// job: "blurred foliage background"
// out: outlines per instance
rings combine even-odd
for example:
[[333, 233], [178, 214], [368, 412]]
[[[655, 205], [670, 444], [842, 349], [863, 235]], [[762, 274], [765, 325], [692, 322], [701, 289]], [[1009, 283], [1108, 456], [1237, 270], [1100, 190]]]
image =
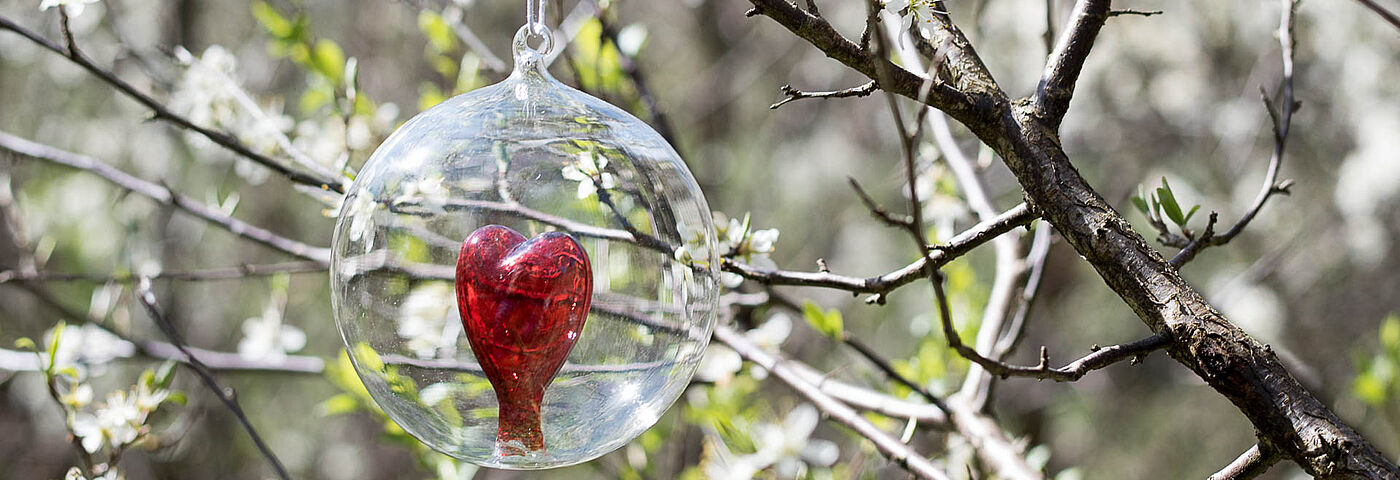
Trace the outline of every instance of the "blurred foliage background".
[[[782, 84], [812, 90], [851, 88], [864, 80], [764, 18], [745, 18], [743, 0], [567, 2], [551, 4], [552, 22], [574, 37], [552, 71], [563, 81], [654, 119], [619, 62], [618, 48], [636, 57], [661, 113], [714, 210], [781, 232], [769, 257], [784, 269], [813, 270], [819, 257], [835, 272], [866, 276], [893, 271], [917, 257], [901, 234], [872, 219], [846, 184], [853, 176], [887, 203], [902, 199], [898, 137], [882, 98], [796, 101], [773, 111]], [[1297, 180], [1290, 196], [1277, 199], [1228, 247], [1208, 250], [1185, 273], [1228, 317], [1278, 352], [1297, 377], [1386, 453], [1400, 454], [1400, 235], [1400, 34], [1356, 3], [1342, 0], [1303, 0], [1297, 23], [1297, 111], [1282, 176]], [[388, 131], [445, 97], [500, 80], [509, 66], [469, 48], [464, 26], [495, 56], [509, 60], [509, 40], [523, 20], [523, 3], [494, 0], [309, 0], [257, 2], [111, 0], [88, 4], [71, 26], [87, 55], [199, 123], [230, 131], [258, 151], [277, 154], [289, 144], [326, 169], [357, 168]], [[307, 355], [326, 359], [326, 374], [234, 373], [222, 375], [286, 466], [299, 478], [662, 478], [721, 475], [718, 447], [740, 456], [784, 438], [789, 451], [759, 477], [902, 478], [902, 473], [851, 432], [825, 423], [808, 432], [810, 409], [787, 387], [744, 365], [715, 365], [652, 430], [626, 448], [584, 465], [535, 475], [456, 466], [383, 421], [344, 365], [323, 272], [216, 282], [156, 281], [164, 305], [193, 346], [252, 355]], [[1231, 222], [1249, 205], [1262, 180], [1273, 137], [1258, 90], [1279, 88], [1278, 2], [1124, 0], [1114, 7], [1163, 11], [1159, 16], [1117, 16], [1106, 25], [1080, 83], [1061, 138], [1080, 171], [1145, 232], [1151, 231], [1128, 200], [1138, 187], [1169, 178], [1179, 199]], [[333, 211], [266, 170], [150, 117], [150, 113], [69, 62], [9, 32], [0, 32], [0, 130], [95, 158], [223, 208], [238, 218], [314, 245], [329, 244]], [[1254, 443], [1251, 427], [1237, 410], [1174, 362], [1157, 353], [1140, 365], [1117, 365], [1069, 385], [1016, 379], [998, 382], [993, 412], [1048, 470], [1065, 478], [1202, 478]], [[33, 250], [44, 271], [106, 275], [283, 261], [288, 258], [80, 172], [4, 153], [0, 158], [0, 192], [13, 197], [22, 242], [0, 239], [0, 269], [15, 269], [25, 249]], [[813, 302], [807, 319], [763, 309], [736, 318], [751, 335], [850, 382], [908, 395], [817, 329], [836, 321], [936, 392], [956, 391], [967, 365], [944, 349], [926, 288], [910, 286], [876, 307], [837, 290], [783, 288], [788, 297]], [[168, 443], [126, 453], [120, 465], [127, 478], [267, 478], [270, 473], [230, 414], [189, 374], [173, 379], [188, 404], [160, 408], [149, 421]], [[1041, 344], [1061, 363], [1102, 345], [1131, 341], [1150, 333], [1068, 246], [1056, 244], [1018, 362], [1033, 364]], [[1029, 94], [1044, 63], [1047, 2], [1058, 28], [1073, 4], [1066, 0], [954, 0], [948, 7], [1010, 95]], [[60, 478], [76, 459], [65, 437], [63, 410], [49, 397], [42, 373], [0, 372], [0, 478]], [[134, 338], [161, 338], [125, 284], [44, 283], [60, 303]], [[15, 282], [0, 284], [0, 347], [28, 337], [43, 351], [60, 316]], [[946, 267], [959, 327], [971, 336], [990, 288], [993, 255], [988, 247]], [[975, 222], [943, 167], [928, 167], [930, 228], [942, 239]], [[130, 386], [158, 361], [120, 358], [76, 372], [101, 397]], [[35, 0], [6, 0], [0, 14], [59, 40], [58, 15]], [[1004, 167], [988, 156], [982, 173], [1000, 209], [1020, 201], [1019, 188]], [[818, 1], [824, 15], [853, 38], [864, 20], [863, 1]], [[913, 444], [957, 467], [971, 460], [969, 453], [917, 433]], [[100, 357], [102, 334], [72, 335], [70, 326], [59, 352]], [[618, 45], [601, 39], [598, 9], [619, 34]], [[1297, 468], [1280, 466], [1268, 478], [1292, 478]], [[975, 139], [957, 131], [965, 150], [979, 151]], [[903, 420], [871, 417], [897, 433]]]

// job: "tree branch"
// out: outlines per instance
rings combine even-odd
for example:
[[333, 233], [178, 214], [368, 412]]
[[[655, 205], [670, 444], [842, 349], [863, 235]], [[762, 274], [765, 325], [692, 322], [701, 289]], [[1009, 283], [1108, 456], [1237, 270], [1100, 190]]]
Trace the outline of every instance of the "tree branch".
[[196, 373], [200, 379], [235, 416], [262, 455], [281, 479], [290, 480], [290, 476], [280, 461], [254, 428], [237, 402], [232, 389], [226, 389], [219, 384], [208, 367], [186, 347], [182, 337], [162, 311], [152, 291], [149, 279], [144, 278], [138, 281], [135, 291], [136, 296], [151, 318], [174, 345], [188, 360], [184, 364]]
[[871, 81], [859, 86], [839, 90], [829, 91], [807, 91], [799, 90], [789, 85], [783, 85], [780, 89], [785, 96], [785, 98], [771, 105], [769, 109], [776, 109], [795, 100], [804, 99], [822, 99], [839, 98], [862, 97], [868, 96], [877, 90], [875, 82]]
[[1256, 444], [1246, 451], [1224, 468], [1209, 477], [1209, 480], [1246, 480], [1255, 478], [1266, 472], [1281, 459], [1271, 448], [1267, 453], [1261, 448], [1260, 444]]
[[1032, 104], [1035, 111], [1053, 130], [1057, 130], [1069, 107], [1076, 83], [1098, 34], [1109, 15], [1111, 0], [1077, 0], [1073, 11], [1071, 22], [1058, 40], [1055, 50], [1051, 53], [1038, 87], [1032, 99]]
[[849, 406], [822, 392], [820, 388], [806, 381], [800, 373], [781, 358], [766, 352], [727, 325], [717, 325], [714, 331], [714, 337], [737, 352], [745, 359], [764, 368], [814, 403], [826, 416], [850, 428], [873, 443], [877, 449], [891, 461], [903, 467], [919, 478], [930, 479], [948, 479], [947, 475], [920, 454], [872, 424]]
[[1029, 224], [1035, 217], [1027, 205], [1023, 203], [1004, 212], [990, 221], [979, 223], [933, 249], [925, 256], [898, 270], [876, 277], [862, 278], [835, 274], [823, 271], [815, 272], [804, 272], [764, 269], [725, 259], [722, 265], [724, 270], [767, 285], [788, 285], [830, 288], [859, 293], [885, 294], [923, 277], [923, 271], [926, 265], [938, 267], [1015, 228]]
[[[147, 278], [183, 281], [217, 281], [269, 276], [286, 273], [303, 273], [326, 272], [326, 264], [314, 261], [300, 261], [271, 264], [244, 264], [235, 266], [179, 271], [163, 271]], [[101, 283], [134, 283], [141, 276], [131, 273], [99, 275], [49, 272], [42, 271], [28, 272], [16, 270], [0, 271], [0, 284], [11, 282], [78, 282]]]
[[1282, 87], [1278, 106], [1273, 105], [1261, 86], [1260, 97], [1273, 123], [1274, 146], [1263, 184], [1252, 205], [1238, 221], [1224, 233], [1219, 235], [1212, 234], [1216, 216], [1213, 212], [1205, 233], [1193, 240], [1175, 256], [1169, 262], [1178, 268], [1191, 261], [1204, 248], [1226, 244], [1243, 231], [1275, 194], [1288, 194], [1292, 180], [1277, 181], [1291, 125], [1292, 117], [1299, 105], [1294, 96], [1294, 51], [1296, 42], [1293, 36], [1297, 0], [1283, 0], [1278, 32], [1282, 61]]
[[238, 236], [300, 258], [324, 264], [329, 262], [330, 254], [329, 249], [310, 245], [284, 237], [270, 231], [233, 218], [219, 210], [178, 193], [168, 187], [143, 180], [88, 156], [76, 154], [26, 140], [0, 131], [0, 149], [11, 151], [24, 156], [91, 172], [120, 187], [147, 197], [159, 203], [177, 208], [220, 227]]
[[97, 65], [70, 43], [69, 47], [61, 46], [15, 23], [0, 15], [0, 29], [12, 31], [46, 49], [63, 56], [101, 80], [152, 111], [156, 119], [165, 120], [179, 127], [199, 134], [234, 153], [264, 166], [296, 183], [343, 194], [346, 186], [341, 179], [328, 177], [318, 174], [296, 170], [280, 161], [253, 151], [229, 134], [199, 126], [188, 119], [173, 112], [159, 102], [109, 71]]
[[[760, 14], [770, 18], [818, 48], [828, 56], [858, 71], [877, 82], [878, 88], [916, 99], [923, 98], [919, 93], [924, 81], [919, 75], [902, 68], [847, 39], [838, 32], [825, 20], [785, 0], [749, 0], [754, 6], [749, 15]], [[926, 95], [928, 104], [958, 117], [985, 114], [991, 110], [984, 105], [991, 99], [973, 97], [944, 82], [936, 82]], [[888, 72], [887, 78], [880, 81], [880, 69]]]

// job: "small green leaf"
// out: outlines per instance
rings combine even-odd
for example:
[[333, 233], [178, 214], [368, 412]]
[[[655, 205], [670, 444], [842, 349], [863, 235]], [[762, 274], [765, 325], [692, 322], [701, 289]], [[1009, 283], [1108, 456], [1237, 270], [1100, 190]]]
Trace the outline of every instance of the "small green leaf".
[[27, 337], [22, 337], [15, 340], [14, 345], [16, 349], [24, 350], [28, 350], [32, 351], [37, 349], [37, 346], [33, 340]]
[[59, 369], [55, 372], [55, 376], [63, 375], [76, 380], [79, 376], [79, 373], [75, 366], [70, 365]]
[[1194, 205], [1186, 214], [1183, 222], [1183, 225], [1191, 219], [1194, 214], [1200, 209], [1200, 205]]
[[340, 393], [329, 398], [317, 405], [316, 410], [319, 415], [325, 417], [333, 416], [355, 412], [359, 407], [359, 401], [353, 396], [346, 393]]
[[312, 63], [313, 68], [324, 77], [331, 81], [335, 85], [341, 85], [345, 69], [346, 59], [343, 50], [334, 42], [327, 39], [321, 39], [316, 42], [313, 52]]
[[184, 392], [178, 391], [171, 391], [167, 397], [165, 401], [171, 403], [175, 403], [183, 406], [187, 404], [188, 400], [187, 396]]
[[843, 317], [839, 310], [835, 309], [828, 311], [823, 311], [816, 303], [807, 300], [802, 306], [803, 316], [814, 329], [826, 336], [833, 339], [840, 340], [844, 335]]
[[424, 10], [419, 13], [418, 23], [419, 27], [429, 42], [429, 46], [437, 53], [445, 53], [451, 51], [455, 45], [456, 38], [451, 27], [439, 14], [430, 10]]
[[173, 360], [167, 360], [156, 370], [154, 377], [154, 386], [161, 389], [168, 388], [174, 377], [175, 367], [179, 364]]
[[1141, 185], [1139, 185], [1138, 194], [1131, 197], [1132, 202], [1143, 215], [1150, 215], [1149, 206]]
[[60, 321], [54, 326], [52, 337], [48, 347], [48, 362], [45, 368], [46, 375], [52, 377], [56, 357], [56, 353], [63, 332], [66, 327], [66, 322]]
[[1178, 225], [1184, 225], [1185, 218], [1179, 205], [1165, 177], [1163, 177], [1162, 182], [1163, 186], [1157, 189], [1157, 193], [1161, 200], [1161, 204], [1164, 211], [1168, 218]]
[[280, 14], [266, 2], [260, 1], [252, 3], [251, 8], [253, 17], [258, 21], [269, 34], [280, 39], [284, 39], [293, 35], [295, 28], [293, 23]]

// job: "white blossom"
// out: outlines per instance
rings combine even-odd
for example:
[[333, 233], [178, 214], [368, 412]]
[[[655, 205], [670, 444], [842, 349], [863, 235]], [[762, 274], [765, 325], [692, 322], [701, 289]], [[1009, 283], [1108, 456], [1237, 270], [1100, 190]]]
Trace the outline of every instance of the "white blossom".
[[[719, 212], [713, 212], [719, 243], [718, 248], [722, 255], [736, 259], [752, 266], [764, 269], [776, 269], [777, 265], [769, 256], [774, 250], [779, 234], [778, 229], [752, 230], [751, 218], [747, 215], [742, 219], [731, 219]], [[737, 274], [725, 272], [721, 274], [721, 283], [730, 288], [738, 287], [742, 282], [743, 278]]]
[[576, 163], [565, 165], [560, 172], [565, 179], [579, 182], [577, 193], [577, 198], [584, 199], [597, 194], [599, 188], [610, 189], [615, 187], [615, 182], [612, 174], [605, 171], [608, 161], [606, 157], [590, 150], [576, 154]]
[[444, 177], [440, 173], [406, 181], [402, 188], [402, 194], [393, 201], [397, 203], [414, 203], [433, 211], [442, 211], [443, 206], [447, 203], [449, 196], [447, 188], [443, 186]]
[[100, 0], [42, 0], [40, 7], [41, 10], [47, 10], [52, 7], [59, 6], [63, 8], [66, 14], [70, 17], [75, 17], [80, 15], [84, 12], [86, 5], [96, 3]]
[[819, 419], [819, 412], [811, 404], [802, 404], [788, 413], [780, 425], [763, 423], [754, 426], [752, 437], [758, 450], [753, 454], [741, 455], [732, 453], [715, 434], [706, 435], [702, 469], [707, 477], [740, 480], [751, 479], [760, 472], [772, 468], [779, 478], [801, 478], [808, 466], [828, 467], [834, 464], [839, 456], [839, 448], [831, 441], [811, 438]]
[[917, 26], [919, 34], [925, 38], [931, 38], [934, 26], [934, 14], [942, 12], [934, 8], [935, 0], [890, 0], [885, 3], [885, 9], [901, 17], [901, 31], [907, 31], [913, 26]]
[[[737, 352], [725, 346], [711, 343], [707, 348], [696, 373], [697, 378], [719, 384], [728, 383], [742, 367], [742, 358]], [[747, 339], [764, 351], [776, 354], [792, 331], [792, 318], [782, 313], [771, 316], [762, 326], [749, 330], [743, 334]], [[755, 365], [751, 373], [757, 378], [766, 378], [767, 371]]]
[[439, 347], [452, 346], [460, 327], [454, 297], [454, 290], [450, 283], [443, 282], [424, 284], [412, 290], [400, 308], [399, 321], [396, 333], [405, 340], [404, 346], [418, 358], [434, 358]]
[[345, 212], [349, 214], [351, 218], [348, 234], [351, 241], [359, 241], [363, 240], [366, 244], [366, 252], [372, 245], [373, 234], [369, 231], [371, 227], [376, 206], [371, 194], [366, 191], [362, 191], [355, 194], [350, 204], [345, 207]]
[[263, 315], [246, 319], [243, 324], [244, 338], [239, 342], [238, 352], [241, 357], [252, 360], [271, 358], [283, 358], [288, 353], [296, 352], [305, 346], [307, 338], [304, 332], [295, 326], [283, 324], [281, 311], [273, 302], [265, 308]]
[[742, 358], [738, 353], [727, 347], [714, 343], [710, 343], [707, 348], [694, 377], [700, 380], [720, 384], [727, 384], [742, 367]]
[[810, 465], [826, 467], [835, 463], [839, 454], [839, 450], [835, 443], [827, 440], [810, 438], [819, 421], [819, 413], [811, 404], [802, 404], [788, 413], [781, 425], [763, 424], [756, 426], [756, 443], [760, 449], [753, 455], [774, 466], [776, 471], [780, 477], [789, 478], [797, 477]]
[[[104, 364], [116, 358], [129, 357], [135, 353], [135, 345], [94, 324], [85, 324], [81, 326], [66, 326], [59, 337], [53, 357], [56, 368], [75, 366], [81, 369], [86, 365], [97, 365]], [[51, 329], [44, 335], [45, 345], [52, 345], [55, 329]], [[42, 356], [44, 362], [48, 361], [48, 356]]]
[[143, 427], [148, 411], [138, 408], [134, 397], [129, 397], [125, 391], [119, 390], [109, 394], [104, 404], [93, 413], [79, 412], [73, 417], [72, 426], [74, 434], [80, 438], [82, 447], [91, 454], [101, 449], [104, 444], [116, 447], [124, 446], [136, 440]]

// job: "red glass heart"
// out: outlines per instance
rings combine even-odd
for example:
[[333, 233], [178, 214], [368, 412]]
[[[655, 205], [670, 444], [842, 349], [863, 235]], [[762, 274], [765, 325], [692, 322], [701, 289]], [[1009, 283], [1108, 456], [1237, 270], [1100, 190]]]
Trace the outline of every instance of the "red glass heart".
[[499, 407], [497, 449], [500, 454], [509, 456], [544, 451], [540, 409], [545, 389], [566, 360], [584, 325], [590, 306], [592, 290], [591, 264], [582, 246], [572, 237], [564, 233], [550, 232], [528, 239], [508, 227], [489, 225], [475, 231], [464, 240], [456, 267], [456, 290], [458, 307], [467, 338], [478, 361], [496, 393]]

